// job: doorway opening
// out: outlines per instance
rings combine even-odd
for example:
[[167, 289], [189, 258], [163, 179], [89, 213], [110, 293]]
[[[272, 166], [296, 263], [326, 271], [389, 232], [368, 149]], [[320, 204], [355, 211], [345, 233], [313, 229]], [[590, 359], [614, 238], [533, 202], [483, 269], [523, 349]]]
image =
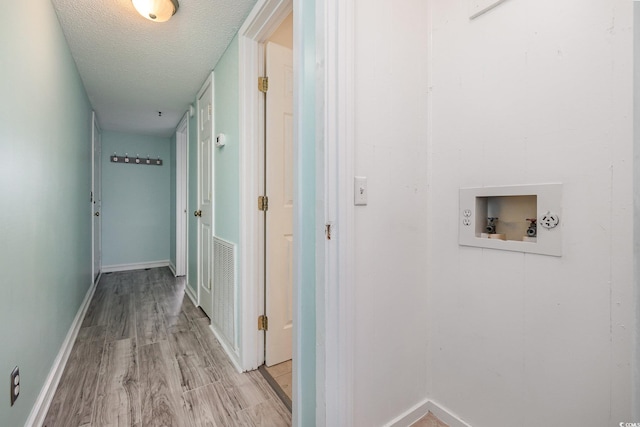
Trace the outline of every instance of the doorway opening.
[[293, 152], [294, 141], [293, 124], [294, 75], [293, 62], [293, 12], [290, 12], [264, 43], [264, 74], [268, 79], [268, 86], [264, 90], [264, 172], [263, 181], [264, 193], [268, 198], [268, 207], [264, 213], [264, 236], [263, 240], [264, 262], [264, 313], [268, 322], [264, 332], [264, 367], [261, 371], [286, 405], [291, 408], [292, 400], [293, 285], [293, 213], [294, 191]]

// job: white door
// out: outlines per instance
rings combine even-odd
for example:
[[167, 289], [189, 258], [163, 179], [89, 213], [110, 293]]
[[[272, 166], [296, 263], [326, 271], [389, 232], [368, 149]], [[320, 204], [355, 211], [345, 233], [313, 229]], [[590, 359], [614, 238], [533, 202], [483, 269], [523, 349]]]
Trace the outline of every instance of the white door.
[[266, 293], [266, 314], [268, 318], [268, 329], [266, 333], [266, 365], [270, 366], [292, 359], [293, 293], [293, 84], [293, 63], [292, 50], [273, 43], [268, 43], [266, 47], [266, 69], [269, 80], [269, 88], [266, 98], [266, 193], [269, 202], [266, 214]]
[[188, 115], [187, 113], [180, 123], [177, 130], [176, 137], [176, 267], [176, 276], [183, 276], [186, 274], [187, 242], [187, 177]]
[[212, 168], [213, 162], [212, 145], [213, 123], [213, 74], [205, 84], [198, 95], [198, 134], [199, 150], [198, 154], [199, 160], [198, 209], [195, 213], [198, 218], [198, 278], [199, 304], [207, 315], [211, 318], [213, 309], [212, 286], [212, 247], [213, 225], [213, 181]]
[[100, 132], [98, 127], [96, 118], [94, 112], [93, 116], [92, 143], [93, 147], [92, 156], [92, 166], [93, 171], [92, 176], [92, 195], [91, 199], [92, 205], [93, 223], [92, 227], [93, 235], [93, 245], [92, 252], [93, 264], [92, 269], [94, 282], [99, 276], [101, 269], [101, 178], [101, 145]]

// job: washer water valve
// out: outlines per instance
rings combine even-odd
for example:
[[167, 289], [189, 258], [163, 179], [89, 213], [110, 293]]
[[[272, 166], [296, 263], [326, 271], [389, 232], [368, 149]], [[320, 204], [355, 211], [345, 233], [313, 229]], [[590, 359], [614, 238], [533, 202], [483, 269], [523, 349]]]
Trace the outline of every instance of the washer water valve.
[[486, 233], [491, 234], [496, 234], [496, 226], [495, 222], [500, 218], [497, 217], [488, 217], [487, 220], [487, 224], [485, 228]]
[[530, 222], [530, 224], [527, 230], [527, 236], [530, 237], [536, 237], [537, 235], [537, 218], [527, 218], [526, 220]]

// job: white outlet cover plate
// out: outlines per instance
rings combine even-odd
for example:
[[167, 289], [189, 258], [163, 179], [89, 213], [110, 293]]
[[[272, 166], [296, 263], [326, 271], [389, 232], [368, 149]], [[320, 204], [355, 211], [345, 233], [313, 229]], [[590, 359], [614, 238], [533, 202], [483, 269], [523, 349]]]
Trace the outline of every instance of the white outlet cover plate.
[[[562, 216], [562, 183], [547, 184], [469, 188], [460, 188], [459, 193], [459, 209], [458, 213], [459, 235], [459, 245], [468, 246], [555, 256], [562, 256], [562, 230], [564, 222]], [[483, 230], [486, 222], [485, 214], [477, 215], [476, 198], [508, 196], [530, 196], [534, 194], [537, 198], [537, 216], [538, 220], [550, 211], [559, 217], [559, 226], [549, 229], [539, 226], [537, 230], [537, 237], [535, 242], [509, 240], [505, 241], [494, 239], [481, 238], [479, 230]]]

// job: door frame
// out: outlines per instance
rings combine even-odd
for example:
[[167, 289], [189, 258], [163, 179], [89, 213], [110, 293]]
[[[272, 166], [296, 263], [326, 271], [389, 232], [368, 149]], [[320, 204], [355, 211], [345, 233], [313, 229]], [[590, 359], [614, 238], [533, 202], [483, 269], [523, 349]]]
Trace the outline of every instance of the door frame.
[[[262, 195], [264, 119], [264, 104], [257, 88], [257, 79], [264, 70], [264, 52], [262, 44], [285, 17], [294, 9], [294, 68], [309, 74], [295, 76], [294, 113], [297, 118], [294, 127], [294, 168], [297, 180], [300, 175], [297, 143], [306, 130], [300, 126], [303, 90], [306, 84], [315, 88], [315, 141], [316, 174], [315, 178], [316, 244], [315, 313], [301, 313], [300, 292], [294, 294], [294, 318], [293, 373], [293, 425], [302, 425], [301, 414], [297, 407], [303, 392], [296, 361], [302, 352], [300, 318], [316, 325], [315, 359], [316, 425], [353, 425], [354, 309], [353, 270], [354, 240], [353, 229], [354, 123], [354, 55], [355, 37], [354, 0], [315, 0], [311, 6], [303, 0], [259, 0], [239, 31], [240, 193], [240, 320], [240, 355], [243, 370], [255, 369], [264, 357], [264, 335], [256, 329], [256, 319], [263, 309], [264, 295], [264, 253], [261, 241], [264, 237], [264, 220], [256, 205], [258, 195]], [[315, 16], [315, 40], [307, 41], [303, 32], [305, 20]], [[301, 211], [298, 206], [294, 211], [294, 235], [302, 236], [299, 229]], [[331, 240], [325, 240], [324, 227], [331, 223], [334, 232]], [[301, 275], [298, 260], [294, 260], [294, 277], [297, 282]]]
[[[186, 112], [176, 128], [176, 266], [176, 276], [185, 276], [188, 263], [188, 246], [187, 241], [188, 219], [188, 187], [187, 183], [188, 175], [188, 153], [189, 131], [188, 118], [190, 113]], [[179, 134], [184, 136], [181, 143]]]
[[264, 74], [264, 42], [293, 10], [292, 0], [263, 0], [256, 5], [239, 31], [239, 113], [240, 197], [240, 245], [241, 249], [239, 262], [241, 283], [239, 287], [240, 291], [240, 361], [242, 370], [253, 370], [264, 363], [264, 334], [256, 329], [257, 317], [264, 312], [264, 214], [257, 209], [257, 197], [264, 194], [264, 115], [265, 111], [263, 95], [257, 89], [258, 77]]
[[[196, 210], [200, 208], [199, 198], [201, 191], [201, 182], [200, 178], [201, 172], [201, 164], [202, 152], [200, 139], [201, 135], [201, 130], [199, 108], [200, 98], [208, 87], [211, 86], [212, 109], [214, 106], [215, 97], [214, 84], [214, 71], [211, 71], [203, 83], [196, 96], [196, 106], [197, 146], [197, 203]], [[198, 306], [201, 306], [201, 293], [200, 289], [201, 271], [201, 255], [200, 251], [201, 243], [201, 238], [200, 221], [198, 221], [197, 228], [197, 277], [196, 281], [197, 293], [197, 300]], [[214, 151], [212, 146], [211, 153], [211, 184], [212, 192], [215, 192], [215, 170]], [[215, 208], [214, 204], [215, 196], [212, 196], [212, 209], [211, 216], [212, 238], [215, 234]], [[212, 143], [215, 136], [215, 110], [213, 110], [211, 119], [212, 127], [211, 133]], [[211, 275], [213, 275], [213, 258], [211, 261]]]
[[[101, 177], [98, 179], [95, 166], [96, 162], [95, 156], [96, 142], [96, 138], [98, 139], [98, 143], [100, 146], [100, 154], [101, 152], [101, 132], [96, 113], [92, 110], [91, 123], [91, 165], [92, 175], [90, 205], [91, 224], [92, 236], [91, 243], [92, 247], [91, 268], [92, 273], [91, 278], [93, 284], [97, 283], [100, 277], [102, 268], [102, 264], [100, 261], [99, 271], [95, 272], [95, 261], [96, 255], [95, 246], [96, 234], [101, 232], [101, 230], [95, 230], [94, 210], [94, 203], [96, 192], [96, 187], [101, 185]], [[102, 220], [100, 217], [99, 221], [100, 225]], [[97, 161], [101, 162], [101, 157], [100, 159]], [[98, 251], [101, 252], [101, 247]]]
[[317, 207], [317, 228], [324, 231], [327, 225], [331, 225], [331, 240], [322, 235], [316, 239], [317, 269], [316, 293], [317, 333], [319, 338], [324, 338], [324, 342], [318, 342], [316, 346], [325, 348], [318, 355], [317, 382], [318, 425], [354, 426], [354, 400], [355, 336], [355, 276], [354, 272], [355, 244], [354, 196], [355, 152], [355, 0], [315, 0], [316, 12], [316, 136], [316, 198], [321, 205]]

